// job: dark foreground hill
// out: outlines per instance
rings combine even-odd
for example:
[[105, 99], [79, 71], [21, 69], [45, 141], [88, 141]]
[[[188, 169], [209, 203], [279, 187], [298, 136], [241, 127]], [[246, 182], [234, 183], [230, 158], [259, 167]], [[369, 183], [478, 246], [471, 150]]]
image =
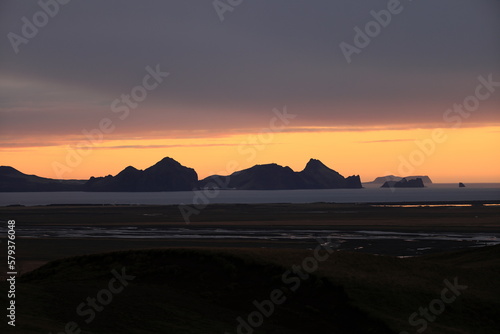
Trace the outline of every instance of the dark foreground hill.
[[[284, 273], [303, 262], [313, 251], [282, 249], [264, 249], [192, 250], [172, 249], [117, 252], [75, 257], [54, 261], [17, 279], [16, 290], [17, 315], [15, 328], [9, 327], [4, 320], [0, 324], [0, 333], [63, 333], [66, 326], [73, 326], [73, 332], [82, 334], [95, 333], [237, 333], [238, 317], [245, 319], [258, 309], [254, 302], [261, 305], [275, 289], [282, 289], [287, 300], [276, 306], [269, 316], [260, 317], [254, 313], [254, 322], [263, 323], [254, 330], [243, 330], [239, 333], [406, 333], [424, 332], [430, 334], [459, 334], [463, 333], [486, 334], [497, 333], [500, 326], [500, 291], [497, 283], [500, 276], [500, 246], [495, 246], [405, 259], [359, 253], [335, 252], [312, 274], [304, 280], [295, 292], [282, 279]], [[460, 284], [460, 294], [453, 298], [446, 281]], [[432, 309], [439, 314], [428, 314], [430, 321], [423, 321], [424, 317], [419, 311]], [[113, 269], [128, 283], [121, 289]], [[0, 294], [0, 304], [7, 305], [7, 294]], [[439, 305], [446, 287], [444, 309]], [[90, 312], [89, 302], [101, 311]], [[0, 286], [3, 291], [7, 291], [7, 285], [4, 281]]]
[[[77, 257], [54, 261], [18, 279], [16, 300], [18, 306], [15, 330], [9, 330], [4, 320], [0, 326], [2, 333], [60, 333], [70, 326], [76, 334], [80, 328], [85, 333], [251, 333], [281, 333], [393, 333], [381, 322], [373, 319], [352, 305], [343, 288], [333, 283], [327, 278], [312, 276], [302, 279], [289, 272], [286, 281], [282, 277], [290, 269], [269, 263], [259, 262], [244, 256], [236, 256], [221, 252], [194, 250], [151, 250], [147, 251], [130, 251]], [[266, 300], [270, 300], [273, 291], [282, 291], [279, 304], [270, 305]], [[239, 318], [246, 323], [238, 332]], [[5, 304], [5, 297], [3, 293], [0, 299]]]

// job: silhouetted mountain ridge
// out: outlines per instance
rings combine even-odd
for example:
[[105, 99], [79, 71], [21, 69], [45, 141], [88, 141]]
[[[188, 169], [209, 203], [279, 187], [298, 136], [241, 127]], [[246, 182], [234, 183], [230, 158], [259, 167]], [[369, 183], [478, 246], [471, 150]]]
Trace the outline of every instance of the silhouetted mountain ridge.
[[118, 191], [135, 192], [146, 191], [150, 192], [161, 191], [183, 191], [191, 190], [197, 187], [198, 177], [194, 169], [183, 166], [172, 158], [166, 157], [154, 165], [144, 170], [139, 170], [131, 166], [128, 166], [114, 177], [110, 176], [96, 178], [91, 177], [84, 187], [86, 191]]
[[50, 191], [76, 191], [80, 190], [85, 180], [62, 180], [39, 177], [40, 176], [25, 174], [10, 166], [0, 166], [0, 192], [27, 192]]
[[199, 182], [200, 188], [223, 188], [247, 190], [275, 190], [298, 189], [324, 189], [347, 188], [362, 188], [360, 177], [356, 175], [345, 178], [340, 174], [324, 165], [321, 161], [314, 159], [310, 159], [303, 170], [299, 172], [295, 172], [288, 166], [284, 167], [274, 163], [262, 165], [256, 165], [247, 169], [235, 172], [228, 176], [220, 176], [216, 175], [207, 177]]
[[320, 161], [315, 159], [310, 159], [303, 171], [299, 172], [300, 176], [304, 181], [307, 186], [304, 188], [315, 189], [344, 188], [362, 188], [359, 175], [355, 175], [345, 178], [339, 173], [329, 168]]
[[207, 188], [255, 190], [313, 189], [354, 188], [362, 188], [360, 177], [355, 175], [346, 178], [320, 161], [315, 159], [310, 159], [302, 171], [296, 172], [287, 166], [282, 166], [275, 163], [256, 165], [247, 169], [235, 172], [228, 176], [213, 175], [198, 182], [198, 175], [194, 169], [184, 166], [169, 156], [144, 170], [140, 170], [132, 166], [128, 166], [114, 176], [92, 177], [88, 180], [62, 180], [43, 178], [33, 175], [26, 175], [12, 167], [6, 166], [0, 166], [0, 191], [4, 192], [25, 191], [79, 191], [104, 192], [145, 192], [168, 191], [187, 191], [200, 188]]

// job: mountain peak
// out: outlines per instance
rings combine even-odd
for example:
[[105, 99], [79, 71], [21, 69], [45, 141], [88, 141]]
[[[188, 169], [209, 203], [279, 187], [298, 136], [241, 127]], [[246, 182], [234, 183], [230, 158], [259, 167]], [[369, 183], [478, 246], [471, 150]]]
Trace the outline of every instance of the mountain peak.
[[181, 164], [174, 159], [169, 157], [164, 158], [153, 165], [147, 168], [145, 171], [162, 170], [172, 168], [178, 168], [183, 167]]
[[166, 163], [170, 164], [172, 163], [176, 164], [180, 164], [174, 159], [169, 157], [165, 157], [156, 164], [168, 164]]
[[359, 176], [351, 176], [347, 178], [343, 177], [341, 174], [325, 165], [320, 160], [314, 159], [310, 159], [303, 171], [298, 173], [302, 178], [307, 188], [312, 189], [322, 189], [345, 188], [362, 188]]
[[21, 174], [22, 174], [21, 172], [14, 168], [9, 166], [0, 166], [0, 174], [4, 175]]
[[311, 158], [306, 165], [305, 169], [303, 170], [312, 169], [325, 168], [330, 169], [319, 160]]
[[120, 172], [117, 176], [132, 175], [138, 172], [142, 172], [132, 166], [128, 166]]
[[127, 167], [114, 177], [102, 178], [95, 178], [86, 183], [86, 187], [87, 191], [185, 191], [192, 190], [196, 185], [198, 181], [198, 177], [195, 171], [191, 168], [183, 166], [175, 160], [169, 157], [165, 157], [154, 165], [149, 167], [144, 170], [139, 170], [131, 166]]
[[122, 171], [138, 171], [138, 169], [132, 166], [128, 166]]

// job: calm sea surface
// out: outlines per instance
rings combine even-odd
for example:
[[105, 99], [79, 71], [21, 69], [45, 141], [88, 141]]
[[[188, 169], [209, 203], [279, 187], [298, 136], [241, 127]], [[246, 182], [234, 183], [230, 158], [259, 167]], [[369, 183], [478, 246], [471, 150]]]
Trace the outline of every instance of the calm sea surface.
[[210, 191], [160, 192], [55, 192], [28, 192], [0, 193], [0, 206], [14, 205], [18, 204], [27, 206], [55, 204], [138, 204], [161, 205], [225, 203], [302, 203], [325, 202], [347, 203], [392, 202], [424, 202], [463, 201], [500, 201], [500, 184], [470, 184], [465, 188], [460, 188], [455, 184], [435, 184], [425, 188], [411, 188], [387, 189], [372, 185], [367, 185], [362, 189], [295, 190], [232, 190]]
[[[473, 233], [451, 232], [432, 232], [342, 231], [331, 229], [311, 229], [298, 227], [293, 229], [263, 229], [258, 227], [246, 228], [209, 228], [154, 226], [60, 226], [19, 225], [16, 230], [19, 236], [25, 238], [71, 238], [164, 239], [166, 246], [178, 246], [191, 240], [199, 242], [209, 242], [224, 240], [257, 241], [264, 243], [265, 247], [274, 247], [284, 242], [289, 248], [292, 243], [303, 248], [313, 248], [318, 242], [318, 238], [332, 240], [339, 244], [339, 249], [353, 251], [402, 256], [412, 256], [467, 247], [478, 247], [500, 244], [500, 234], [484, 232]], [[162, 205], [224, 203], [301, 203], [324, 202], [351, 203], [386, 203], [419, 202], [452, 202], [483, 201], [500, 202], [500, 184], [468, 184], [466, 188], [460, 188], [455, 184], [434, 184], [428, 187], [417, 189], [382, 189], [375, 185], [367, 185], [362, 189], [302, 190], [272, 191], [248, 191], [230, 190], [211, 192], [198, 191], [178, 192], [114, 193], [74, 192], [0, 193], [0, 206], [18, 204], [30, 206], [56, 204], [141, 204]], [[7, 228], [0, 225], [0, 234], [4, 236]]]

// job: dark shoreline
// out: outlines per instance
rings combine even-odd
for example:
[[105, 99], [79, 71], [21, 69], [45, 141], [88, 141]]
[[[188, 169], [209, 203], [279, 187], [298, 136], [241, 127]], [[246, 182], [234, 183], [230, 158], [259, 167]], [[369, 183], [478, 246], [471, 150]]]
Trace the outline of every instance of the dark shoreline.
[[[280, 274], [311, 257], [319, 243], [315, 238], [306, 239], [282, 240], [135, 238], [23, 238], [23, 229], [56, 231], [85, 229], [99, 234], [98, 228], [121, 229], [132, 227], [139, 229], [183, 229], [189, 232], [203, 229], [224, 230], [233, 232], [254, 230], [263, 232], [303, 230], [316, 231], [339, 231], [339, 235], [367, 231], [379, 231], [405, 233], [500, 233], [500, 206], [429, 206], [395, 207], [355, 204], [314, 203], [310, 204], [227, 204], [209, 205], [192, 218], [189, 224], [183, 221], [178, 206], [101, 206], [73, 206], [0, 207], [0, 222], [15, 220], [18, 233], [16, 241], [19, 299], [18, 325], [27, 333], [44, 333], [64, 328], [66, 322], [74, 318], [74, 307], [106, 285], [111, 269], [127, 266], [127, 271], [138, 277], [133, 283], [105, 315], [111, 317], [92, 324], [92, 332], [116, 332], [107, 325], [128, 321], [121, 333], [134, 327], [136, 333], [150, 333], [154, 330], [144, 330], [141, 322], [156, 323], [161, 319], [164, 329], [188, 318], [190, 326], [198, 326], [201, 322], [195, 311], [200, 304], [200, 315], [212, 311], [211, 317], [228, 314], [220, 323], [233, 324], [237, 316], [252, 312], [252, 300], [264, 298], [254, 293], [260, 289], [268, 295], [274, 286], [265, 271], [251, 269], [255, 263], [264, 268], [278, 266], [276, 272]], [[413, 242], [382, 237], [371, 240], [351, 239], [341, 243], [326, 261], [319, 263], [316, 281], [339, 285], [351, 305], [391, 328], [382, 333], [398, 333], [405, 329], [412, 330], [407, 318], [420, 307], [425, 306], [438, 297], [445, 281], [458, 277], [460, 283], [469, 286], [462, 296], [438, 321], [429, 326], [427, 333], [457, 333], [459, 329], [477, 333], [492, 333], [498, 326], [498, 270], [500, 245], [476, 248], [472, 239], [467, 241], [427, 240]], [[231, 274], [242, 272], [254, 275], [246, 286], [229, 292], [222, 279], [231, 279]], [[315, 285], [298, 300], [297, 305], [309, 304], [311, 294], [323, 297], [323, 291]], [[318, 318], [305, 323], [319, 323], [331, 318], [332, 314], [314, 315]], [[202, 289], [201, 295], [193, 294], [193, 288], [204, 287], [208, 280], [215, 288]], [[220, 287], [220, 296], [229, 303], [222, 308], [214, 298]], [[164, 306], [171, 310], [182, 310], [177, 319], [175, 311], [165, 315]], [[241, 291], [248, 294], [246, 301], [239, 304]], [[289, 324], [297, 316], [290, 316], [282, 323]], [[226, 325], [222, 326], [213, 332], [224, 332]], [[0, 264], [0, 271], [7, 272], [4, 264]], [[130, 320], [138, 313], [140, 321]], [[221, 275], [219, 270], [229, 270], [228, 274]], [[138, 305], [131, 311], [127, 305]], [[7, 243], [2, 240], [0, 245], [3, 249]], [[55, 313], [44, 313], [54, 308]], [[405, 251], [414, 256], [407, 258]], [[235, 259], [236, 265], [228, 264]]]
[[[89, 228], [96, 227], [113, 229], [130, 227], [145, 228], [164, 228], [248, 230], [253, 229], [264, 231], [279, 229], [284, 231], [301, 229], [314, 230], [333, 230], [347, 233], [359, 231], [379, 231], [403, 233], [500, 233], [500, 206], [483, 206], [474, 201], [472, 206], [394, 207], [359, 204], [312, 203], [308, 204], [211, 204], [192, 217], [190, 224], [183, 221], [178, 206], [140, 205], [104, 205], [94, 206], [90, 205], [36, 206], [31, 207], [15, 206], [0, 208], [0, 221], [15, 220], [18, 229], [27, 228]], [[19, 251], [21, 260], [29, 270], [49, 261], [68, 256], [131, 249], [162, 248], [199, 248], [306, 249], [315, 248], [317, 240], [255, 240], [227, 239], [219, 240], [152, 238], [143, 239], [107, 238], [23, 238], [19, 232]], [[408, 242], [386, 238], [378, 240], [349, 240], [343, 243], [341, 249], [351, 251], [398, 256], [420, 255], [476, 246], [473, 242], [430, 241]]]
[[[349, 207], [354, 206], [380, 206], [384, 207], [407, 206], [476, 206], [500, 205], [500, 200], [470, 200], [466, 201], [401, 201], [389, 202], [385, 201], [359, 202], [322, 202], [300, 203], [283, 203], [279, 202], [273, 203], [221, 203], [209, 204], [212, 205], [292, 205], [303, 205], [326, 204]], [[85, 204], [77, 203], [73, 204], [57, 203], [51, 203], [53, 204], [39, 205], [34, 205], [12, 204], [0, 206], [0, 208], [21, 207], [102, 207], [156, 207], [173, 206], [177, 207], [180, 205], [174, 204], [137, 204], [117, 203], [109, 204], [89, 203]]]
[[447, 231], [457, 229], [476, 231], [483, 228], [496, 230], [500, 228], [500, 201], [472, 201], [474, 202], [404, 203], [354, 203], [350, 204], [330, 203], [290, 204], [283, 203], [269, 204], [213, 204], [200, 208], [185, 221], [178, 205], [57, 205], [35, 206], [14, 206], [0, 207], [0, 222], [14, 219], [25, 225], [45, 225], [106, 226], [110, 225], [131, 226], [144, 226], [161, 224], [167, 226], [234, 226], [245, 227], [258, 226], [262, 228], [269, 226], [295, 226], [320, 227], [329, 226], [337, 228], [366, 228], [417, 229], [421, 228]]

